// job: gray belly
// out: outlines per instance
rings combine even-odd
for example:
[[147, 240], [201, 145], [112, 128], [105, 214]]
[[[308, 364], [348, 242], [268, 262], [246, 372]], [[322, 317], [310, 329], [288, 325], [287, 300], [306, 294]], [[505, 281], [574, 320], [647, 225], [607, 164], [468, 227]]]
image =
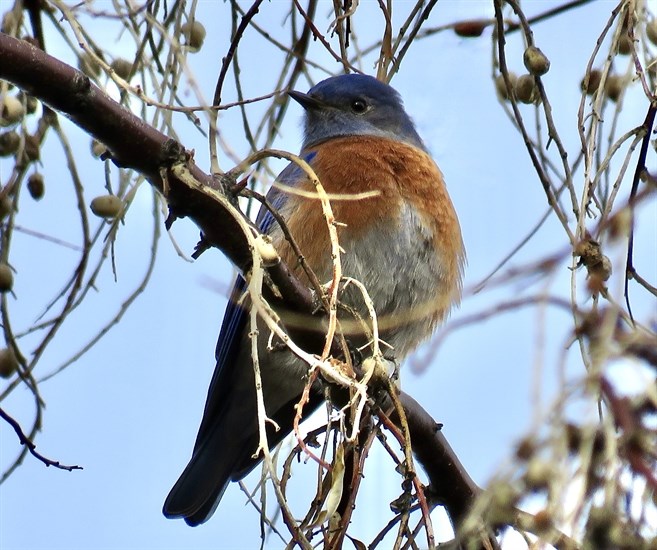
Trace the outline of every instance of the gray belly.
[[[449, 291], [445, 278], [445, 269], [436, 253], [431, 232], [427, 229], [413, 209], [406, 207], [398, 218], [376, 226], [356, 240], [343, 239], [340, 244], [346, 252], [341, 256], [343, 276], [355, 278], [364, 283], [373, 302], [381, 332], [380, 337], [394, 348], [393, 355], [400, 359], [431, 334], [435, 325], [437, 298]], [[356, 287], [348, 287], [340, 299], [355, 309], [364, 317], [368, 317], [361, 293]], [[348, 315], [341, 314], [347, 332], [353, 332], [354, 324], [348, 321]]]

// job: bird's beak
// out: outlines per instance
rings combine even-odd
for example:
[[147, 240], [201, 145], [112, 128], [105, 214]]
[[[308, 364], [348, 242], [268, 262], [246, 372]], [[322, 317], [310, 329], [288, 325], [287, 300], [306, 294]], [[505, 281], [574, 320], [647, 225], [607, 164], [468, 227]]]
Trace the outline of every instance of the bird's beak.
[[288, 91], [288, 95], [302, 106], [305, 110], [313, 110], [318, 109], [326, 105], [323, 102], [317, 98], [302, 92], [294, 91]]

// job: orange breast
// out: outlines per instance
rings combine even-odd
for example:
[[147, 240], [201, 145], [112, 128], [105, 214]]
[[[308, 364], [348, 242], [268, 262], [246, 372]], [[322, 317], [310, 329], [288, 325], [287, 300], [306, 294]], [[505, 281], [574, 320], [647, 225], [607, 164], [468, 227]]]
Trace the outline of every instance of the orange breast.
[[[317, 146], [311, 164], [327, 193], [345, 198], [331, 198], [331, 204], [336, 220], [347, 225], [339, 228], [340, 241], [358, 239], [364, 232], [383, 224], [394, 223], [399, 215], [401, 205], [406, 201], [415, 207], [435, 236], [435, 246], [448, 262], [447, 268], [456, 275], [460, 273], [463, 257], [463, 246], [457, 216], [447, 192], [441, 172], [427, 153], [410, 145], [376, 137], [354, 136], [334, 139]], [[287, 219], [288, 226], [298, 243], [309, 265], [318, 272], [325, 272], [330, 264], [330, 251], [327, 225], [318, 199], [289, 196], [290, 201], [293, 205]], [[291, 249], [279, 243], [283, 257], [291, 265], [296, 264]], [[297, 186], [310, 194], [316, 190], [306, 179]], [[377, 196], [365, 198], [353, 197], [366, 192], [376, 192]]]

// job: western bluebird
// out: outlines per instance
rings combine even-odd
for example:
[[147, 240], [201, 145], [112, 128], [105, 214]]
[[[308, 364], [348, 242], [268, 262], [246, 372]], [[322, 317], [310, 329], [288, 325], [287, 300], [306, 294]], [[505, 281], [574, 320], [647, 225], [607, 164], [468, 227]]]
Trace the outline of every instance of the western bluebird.
[[[289, 95], [305, 109], [305, 133], [300, 156], [310, 164], [331, 198], [331, 206], [337, 221], [342, 222], [338, 229], [343, 274], [361, 281], [367, 288], [376, 310], [381, 339], [391, 346], [396, 359], [401, 359], [428, 337], [460, 297], [465, 254], [458, 220], [440, 172], [403, 107], [399, 94], [391, 87], [369, 76], [350, 74], [329, 78], [316, 85], [306, 94], [291, 91]], [[242, 479], [259, 461], [253, 458], [258, 442], [256, 395], [248, 331], [248, 305], [241, 299], [246, 286], [241, 275], [237, 281], [222, 324], [216, 354], [217, 362], [191, 459], [169, 494], [162, 510], [168, 518], [183, 517], [190, 526], [205, 522], [215, 510], [229, 481]], [[269, 432], [269, 442], [274, 445], [292, 430], [295, 404], [299, 401], [309, 368], [286, 349], [267, 350], [268, 331], [263, 327], [259, 335], [260, 363], [264, 398], [268, 416], [279, 424], [281, 430]], [[319, 201], [305, 194], [288, 193], [283, 186], [273, 186], [268, 196], [285, 220], [306, 261], [322, 282], [331, 280], [333, 267], [327, 226]], [[256, 221], [262, 231], [269, 234], [282, 259], [301, 273], [299, 260], [269, 212], [263, 206]], [[279, 175], [277, 182], [312, 193], [316, 190], [305, 173], [293, 162]], [[339, 298], [367, 319], [367, 311], [356, 289], [348, 288]], [[341, 326], [352, 344], [368, 344], [358, 324], [341, 318]], [[310, 410], [322, 403], [321, 387], [312, 387]]]

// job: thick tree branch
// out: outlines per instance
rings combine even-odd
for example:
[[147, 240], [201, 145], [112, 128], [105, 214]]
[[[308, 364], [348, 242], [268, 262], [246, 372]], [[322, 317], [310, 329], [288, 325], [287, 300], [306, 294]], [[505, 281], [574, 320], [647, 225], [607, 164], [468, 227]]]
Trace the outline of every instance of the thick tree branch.
[[[434, 498], [435, 502], [445, 507], [455, 528], [460, 526], [468, 513], [473, 501], [479, 493], [479, 489], [463, 466], [441, 430], [442, 425], [436, 422], [426, 410], [409, 395], [402, 392], [400, 396], [411, 434], [413, 450], [417, 460], [424, 468], [431, 482], [426, 496]], [[397, 418], [393, 414], [392, 418], [397, 424]]]

